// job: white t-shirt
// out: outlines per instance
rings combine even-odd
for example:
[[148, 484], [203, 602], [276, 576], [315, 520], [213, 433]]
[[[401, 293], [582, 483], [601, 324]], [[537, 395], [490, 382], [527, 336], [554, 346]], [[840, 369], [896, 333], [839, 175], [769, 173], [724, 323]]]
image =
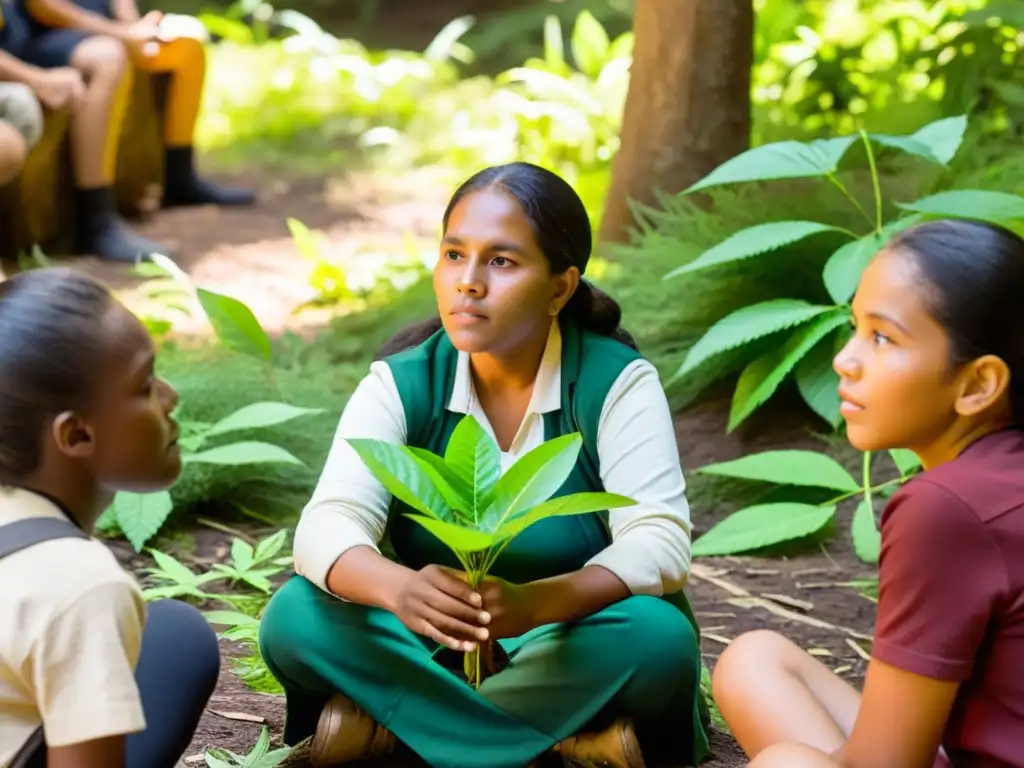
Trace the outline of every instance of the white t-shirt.
[[[62, 746], [144, 730], [145, 722], [140, 695], [134, 677], [145, 621], [145, 605], [138, 583], [120, 567], [111, 551], [99, 540], [70, 538], [39, 543], [0, 560], [0, 766], [6, 766], [41, 723], [49, 746]], [[66, 517], [55, 503], [31, 491], [0, 487], [0, 526], [31, 517]]]

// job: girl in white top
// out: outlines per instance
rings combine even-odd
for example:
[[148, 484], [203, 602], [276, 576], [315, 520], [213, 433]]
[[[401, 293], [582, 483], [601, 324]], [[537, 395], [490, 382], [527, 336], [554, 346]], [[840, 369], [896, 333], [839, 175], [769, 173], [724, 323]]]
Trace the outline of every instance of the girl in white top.
[[[146, 606], [135, 580], [120, 568], [111, 551], [88, 533], [117, 490], [151, 491], [171, 486], [181, 471], [177, 426], [170, 415], [178, 400], [174, 389], [154, 374], [154, 349], [146, 329], [102, 284], [68, 269], [44, 269], [19, 274], [0, 284], [0, 551], [10, 552], [0, 560], [0, 721], [0, 766], [71, 768], [172, 768], [186, 749], [220, 672], [218, 646], [213, 631], [195, 608], [170, 600]], [[20, 547], [42, 530], [61, 536]]]

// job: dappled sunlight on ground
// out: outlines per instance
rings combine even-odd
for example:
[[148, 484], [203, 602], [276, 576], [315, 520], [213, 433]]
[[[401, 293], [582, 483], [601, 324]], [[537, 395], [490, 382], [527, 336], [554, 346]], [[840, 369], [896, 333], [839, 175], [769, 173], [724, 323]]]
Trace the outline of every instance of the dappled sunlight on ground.
[[[440, 219], [452, 187], [452, 179], [441, 172], [426, 172], [382, 179], [368, 174], [349, 174], [337, 178], [270, 180], [254, 174], [239, 175], [224, 182], [257, 186], [261, 199], [256, 207], [243, 209], [219, 209], [212, 206], [159, 212], [148, 221], [134, 224], [139, 232], [174, 249], [176, 262], [200, 286], [238, 298], [250, 307], [269, 334], [289, 330], [306, 334], [324, 325], [339, 308], [297, 308], [318, 298], [326, 284], [322, 274], [338, 264], [352, 283], [362, 284], [377, 277], [387, 262], [422, 263], [436, 251]], [[145, 283], [121, 265], [102, 263], [90, 258], [75, 261], [77, 266], [109, 282], [132, 309], [141, 315], [164, 314], [174, 321], [177, 335], [208, 335], [209, 327], [201, 313], [168, 312], [166, 302], [152, 296]], [[291, 234], [288, 221], [293, 218], [315, 232], [319, 239], [315, 253], [304, 253]]]

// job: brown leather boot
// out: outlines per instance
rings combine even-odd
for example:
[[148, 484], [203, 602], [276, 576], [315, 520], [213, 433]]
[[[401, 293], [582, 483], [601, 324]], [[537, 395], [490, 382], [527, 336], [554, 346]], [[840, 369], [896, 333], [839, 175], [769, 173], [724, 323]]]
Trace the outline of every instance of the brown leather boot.
[[328, 702], [322, 711], [309, 751], [309, 761], [314, 768], [324, 768], [357, 760], [388, 755], [394, 751], [395, 743], [394, 735], [374, 721], [364, 710], [342, 694], [336, 694]]
[[627, 719], [619, 719], [599, 733], [582, 733], [564, 740], [555, 745], [553, 751], [561, 755], [563, 762], [582, 768], [646, 768], [632, 721]]

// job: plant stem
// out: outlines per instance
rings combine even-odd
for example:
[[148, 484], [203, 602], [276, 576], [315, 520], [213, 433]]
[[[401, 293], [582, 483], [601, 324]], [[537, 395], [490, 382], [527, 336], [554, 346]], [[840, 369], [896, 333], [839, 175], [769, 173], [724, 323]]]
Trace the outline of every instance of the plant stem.
[[823, 502], [820, 506], [826, 506], [839, 503], [847, 499], [862, 493], [866, 495], [879, 491], [890, 486], [902, 483], [907, 478], [899, 477], [868, 488], [859, 488], [855, 491], [845, 493]]
[[874, 223], [871, 217], [859, 202], [838, 179], [832, 172], [826, 174], [826, 178], [846, 196], [860, 213], [864, 216], [868, 223], [874, 226]]
[[871, 459], [872, 455], [871, 451], [865, 451], [863, 455], [863, 465], [862, 467], [864, 500], [873, 518], [874, 512], [871, 482]]
[[860, 132], [866, 151], [870, 169], [874, 192], [876, 213], [875, 229], [880, 235], [883, 227], [882, 218], [882, 198], [880, 188], [880, 181], [878, 175], [876, 164], [870, 141], [866, 132], [861, 127]]

